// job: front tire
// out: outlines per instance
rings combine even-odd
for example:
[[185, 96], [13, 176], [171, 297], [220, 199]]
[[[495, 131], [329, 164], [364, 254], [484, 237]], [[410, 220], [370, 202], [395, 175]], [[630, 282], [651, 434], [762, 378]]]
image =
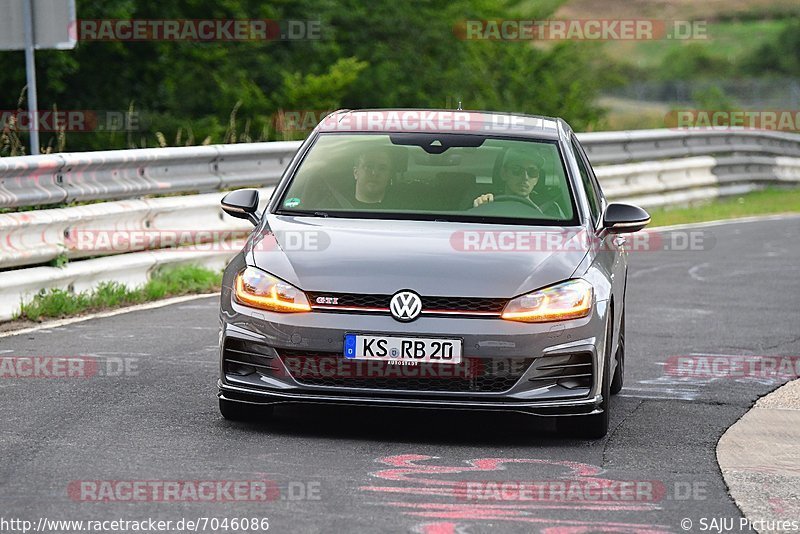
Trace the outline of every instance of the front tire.
[[246, 403], [236, 402], [220, 398], [219, 401], [219, 410], [224, 419], [231, 421], [247, 421], [251, 422], [268, 420], [273, 415], [273, 406], [268, 406]]
[[611, 310], [606, 333], [605, 352], [604, 356], [605, 360], [601, 389], [602, 400], [598, 408], [603, 411], [597, 414], [574, 416], [563, 416], [557, 420], [557, 427], [558, 431], [570, 436], [591, 439], [600, 439], [607, 435], [609, 427], [609, 413], [611, 390], [611, 378], [609, 373], [611, 360], [611, 338], [613, 334], [613, 310]]
[[623, 308], [623, 311], [620, 323], [620, 329], [618, 341], [618, 348], [616, 354], [617, 366], [610, 387], [610, 393], [614, 395], [618, 394], [623, 388], [625, 363], [625, 312]]

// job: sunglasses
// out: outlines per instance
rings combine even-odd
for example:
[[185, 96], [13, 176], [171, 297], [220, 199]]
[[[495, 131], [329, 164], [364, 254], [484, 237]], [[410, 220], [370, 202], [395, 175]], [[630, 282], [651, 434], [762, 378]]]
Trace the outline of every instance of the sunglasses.
[[374, 174], [389, 174], [391, 171], [391, 166], [382, 163], [370, 162], [363, 162], [359, 165], [367, 172]]
[[534, 166], [530, 166], [526, 167], [521, 165], [513, 164], [509, 164], [505, 166], [505, 168], [513, 178], [518, 178], [525, 176], [529, 179], [538, 179], [540, 175], [540, 171], [538, 167]]

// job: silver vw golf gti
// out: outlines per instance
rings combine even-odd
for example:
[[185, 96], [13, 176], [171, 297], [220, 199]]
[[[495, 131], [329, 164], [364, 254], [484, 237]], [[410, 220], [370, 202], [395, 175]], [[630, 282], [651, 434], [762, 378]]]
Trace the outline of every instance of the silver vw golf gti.
[[650, 216], [637, 206], [607, 202], [584, 151], [570, 127], [561, 119], [498, 113], [420, 110], [346, 110], [332, 113], [312, 132], [289, 164], [263, 211], [259, 213], [259, 192], [248, 188], [232, 192], [221, 201], [225, 213], [252, 221], [256, 228], [225, 271], [221, 296], [219, 404], [222, 415], [229, 419], [267, 418], [274, 406], [290, 402], [513, 411], [556, 418], [558, 429], [593, 439], [607, 434], [610, 396], [622, 389], [624, 375], [627, 260], [625, 235], [645, 228]]

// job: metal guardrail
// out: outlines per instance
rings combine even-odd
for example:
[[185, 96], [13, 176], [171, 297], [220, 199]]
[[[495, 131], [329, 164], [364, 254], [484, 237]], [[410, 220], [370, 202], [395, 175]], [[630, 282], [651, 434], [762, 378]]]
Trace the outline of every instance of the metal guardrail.
[[[223, 192], [206, 194], [104, 202], [72, 207], [0, 214], [0, 269], [45, 263], [60, 257], [71, 260], [124, 253], [180, 245], [198, 245], [222, 239], [237, 239], [248, 234], [252, 229], [251, 223], [225, 215], [219, 208]], [[264, 205], [273, 188], [260, 189]]]
[[660, 161], [594, 167], [606, 195], [611, 199], [631, 202], [646, 207], [653, 207], [684, 203], [751, 191], [769, 185], [800, 185], [800, 158], [734, 155], [718, 157], [704, 156]]
[[[52, 288], [68, 289], [77, 292], [91, 289], [104, 281], [115, 281], [132, 287], [145, 283], [153, 270], [166, 265], [194, 264], [220, 270], [242, 246], [252, 227], [249, 222], [227, 216], [218, 208], [222, 193], [104, 202], [66, 208], [0, 214], [0, 269], [28, 266], [4, 271], [0, 277], [0, 321], [11, 319], [20, 308], [20, 304], [42, 290]], [[69, 261], [63, 268], [40, 265], [59, 257], [81, 261]], [[273, 188], [261, 189], [263, 209]], [[175, 248], [165, 248], [176, 243], [183, 246]]]
[[738, 154], [800, 157], [800, 135], [792, 133], [725, 128], [727, 129], [666, 129], [611, 132], [597, 132], [577, 134], [593, 164], [598, 165], [626, 163], [701, 156], [722, 156]]
[[[252, 228], [248, 223], [223, 215], [219, 208], [220, 190], [249, 186], [263, 187], [276, 184], [300, 142], [277, 142], [248, 144], [100, 152], [5, 158], [0, 158], [0, 207], [56, 204], [70, 201], [113, 200], [85, 205], [0, 214], [0, 269], [6, 269], [0, 279], [0, 320], [10, 319], [24, 301], [43, 288], [69, 288], [76, 291], [92, 288], [101, 281], [114, 280], [131, 286], [145, 282], [152, 270], [166, 264], [197, 263], [218, 268], [237, 252], [233, 247], [203, 245]], [[625, 200], [647, 207], [689, 202], [750, 191], [766, 184], [800, 183], [800, 135], [770, 132], [701, 130], [697, 131], [649, 130], [645, 131], [588, 133], [578, 135], [590, 156], [604, 190], [611, 200]], [[187, 232], [178, 250], [161, 240], [147, 241], [147, 234], [163, 235]], [[118, 236], [142, 236], [144, 241], [117, 246], [107, 241]], [[37, 266], [59, 257], [72, 260], [64, 268]], [[142, 198], [167, 193], [204, 193], [192, 195]], [[272, 187], [263, 190], [265, 201]]]
[[299, 147], [299, 142], [273, 142], [267, 143], [108, 151], [0, 158], [0, 208], [55, 204], [74, 201], [115, 200], [170, 193], [198, 193], [216, 191], [250, 185], [267, 185], [277, 183], [288, 162]]

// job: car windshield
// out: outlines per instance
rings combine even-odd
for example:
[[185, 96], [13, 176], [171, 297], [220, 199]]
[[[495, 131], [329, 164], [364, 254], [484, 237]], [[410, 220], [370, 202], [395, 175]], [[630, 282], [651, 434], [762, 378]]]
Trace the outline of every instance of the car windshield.
[[576, 218], [571, 191], [557, 143], [549, 140], [514, 140], [477, 135], [392, 133], [356, 134], [322, 133], [317, 139], [298, 168], [280, 201], [276, 213], [359, 218], [384, 218], [554, 225], [575, 224]]

